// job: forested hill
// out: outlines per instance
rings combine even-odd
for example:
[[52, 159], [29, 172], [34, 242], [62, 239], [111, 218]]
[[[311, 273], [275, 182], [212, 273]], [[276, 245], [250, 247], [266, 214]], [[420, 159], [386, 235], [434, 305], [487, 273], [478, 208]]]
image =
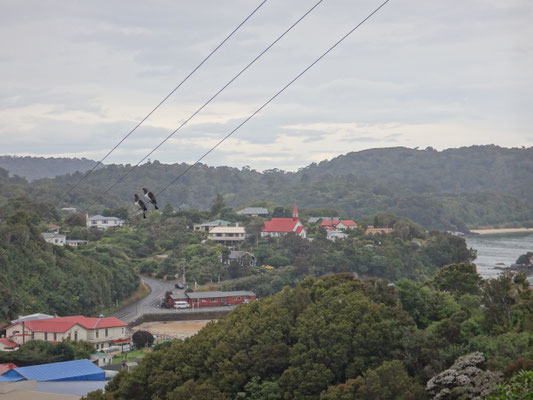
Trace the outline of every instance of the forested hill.
[[[442, 151], [399, 148], [374, 149], [353, 153], [306, 167], [295, 173], [289, 173], [275, 169], [262, 172], [243, 168], [197, 166], [193, 168], [161, 195], [159, 201], [164, 206], [166, 202], [174, 207], [209, 209], [216, 194], [222, 194], [227, 205], [236, 208], [264, 202], [289, 207], [295, 203], [302, 208], [326, 208], [347, 217], [359, 218], [383, 212], [405, 216], [428, 228], [466, 231], [470, 228], [488, 226], [533, 226], [533, 187], [526, 182], [533, 182], [533, 148], [507, 149], [494, 146], [476, 146]], [[146, 187], [156, 193], [188, 168], [187, 164], [163, 164], [156, 161], [142, 165], [115, 186], [102, 198], [96, 195], [109, 187], [131, 169], [129, 165], [110, 165], [95, 172], [58, 205], [80, 207], [90, 205], [88, 212], [101, 212], [103, 207], [111, 208], [133, 203], [133, 194]], [[29, 196], [56, 203], [68, 187], [78, 181], [82, 175], [78, 173], [33, 182], [25, 190]]]
[[366, 178], [370, 181], [382, 184], [385, 190], [412, 191], [418, 193], [458, 193], [491, 192], [505, 194], [533, 200], [533, 186], [524, 183], [533, 181], [533, 148], [503, 148], [492, 145], [490, 146], [475, 146], [449, 149], [439, 152], [431, 148], [424, 150], [418, 150], [399, 147], [394, 148], [372, 149], [342, 155], [329, 161], [313, 164], [298, 173], [305, 179], [330, 175], [334, 177], [352, 175]]
[[34, 202], [26, 199], [10, 200], [0, 211], [0, 322], [7, 321], [20, 315], [38, 312], [62, 315], [73, 315], [77, 314], [96, 315], [102, 310], [131, 295], [138, 285], [138, 280], [133, 268], [133, 264], [124, 253], [116, 249], [98, 248], [80, 251], [47, 244], [41, 236], [41, 232], [46, 229], [48, 222], [58, 222], [59, 218], [58, 212], [51, 204]]
[[92, 168], [97, 162], [83, 158], [55, 158], [33, 157], [0, 156], [0, 167], [8, 171], [11, 177], [17, 175], [25, 178], [30, 181], [42, 178], [53, 178], [57, 176], [77, 172], [75, 171], [85, 172]]

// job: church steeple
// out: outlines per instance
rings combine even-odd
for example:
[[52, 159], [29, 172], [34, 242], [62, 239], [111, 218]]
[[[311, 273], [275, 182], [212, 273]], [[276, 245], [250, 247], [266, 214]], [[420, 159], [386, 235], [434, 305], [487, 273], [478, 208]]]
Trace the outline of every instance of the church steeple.
[[299, 217], [297, 207], [295, 203], [292, 215], [293, 220], [299, 219]]

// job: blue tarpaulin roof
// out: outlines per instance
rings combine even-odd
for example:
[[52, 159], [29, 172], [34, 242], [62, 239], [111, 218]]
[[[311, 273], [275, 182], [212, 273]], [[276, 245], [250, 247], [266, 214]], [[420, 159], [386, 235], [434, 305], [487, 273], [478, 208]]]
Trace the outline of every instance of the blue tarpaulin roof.
[[53, 381], [101, 381], [105, 380], [105, 372], [88, 360], [80, 360], [54, 363], [32, 366], [16, 368], [9, 371], [2, 376], [6, 378], [14, 378], [19, 377], [31, 380], [36, 380], [40, 382]]
[[20, 376], [10, 377], [4, 375], [0, 375], [0, 382], [14, 382], [22, 380], [26, 380]]

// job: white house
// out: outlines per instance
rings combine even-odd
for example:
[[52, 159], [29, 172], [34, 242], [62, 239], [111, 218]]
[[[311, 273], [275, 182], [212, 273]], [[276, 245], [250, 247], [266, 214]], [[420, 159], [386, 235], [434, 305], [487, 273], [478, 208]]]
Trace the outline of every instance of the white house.
[[333, 241], [334, 241], [338, 239], [344, 239], [348, 237], [348, 234], [345, 233], [339, 230], [327, 230], [327, 239]]
[[231, 246], [238, 243], [242, 243], [245, 239], [245, 228], [237, 226], [231, 227], [218, 226], [211, 229], [208, 235], [208, 239], [220, 244]]
[[41, 234], [44, 240], [48, 243], [50, 243], [59, 246], [64, 246], [66, 243], [66, 236], [61, 234], [50, 232], [41, 233]]
[[73, 247], [77, 247], [89, 244], [87, 240], [71, 240], [67, 239], [65, 244]]
[[252, 266], [256, 266], [256, 260], [255, 256], [251, 253], [244, 251], [238, 251], [232, 250], [225, 261], [221, 254], [218, 258], [219, 262], [228, 265], [233, 262], [237, 262], [242, 266], [247, 265]]
[[232, 224], [228, 221], [218, 219], [218, 220], [208, 222], [200, 224], [194, 224], [193, 226], [193, 230], [195, 231], [210, 232], [213, 228], [221, 226], [228, 226]]
[[111, 227], [121, 227], [125, 225], [125, 221], [119, 218], [115, 217], [105, 217], [100, 215], [97, 215], [90, 217], [87, 216], [87, 227], [96, 227], [99, 229], [107, 229]]
[[60, 317], [16, 322], [6, 329], [6, 338], [18, 345], [21, 345], [31, 340], [42, 340], [52, 342], [58, 342], [69, 339], [75, 341], [83, 340], [88, 341], [94, 344], [97, 350], [118, 346], [130, 346], [131, 342], [131, 330], [125, 323], [116, 318], [111, 317], [101, 318], [92, 318], [81, 316], [71, 316], [69, 317]]

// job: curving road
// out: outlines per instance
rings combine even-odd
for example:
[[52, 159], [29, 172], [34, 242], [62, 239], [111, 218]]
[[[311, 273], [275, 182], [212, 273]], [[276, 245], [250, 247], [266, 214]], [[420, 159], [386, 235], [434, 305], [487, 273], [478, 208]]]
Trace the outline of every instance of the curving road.
[[174, 285], [178, 280], [166, 281], [149, 277], [142, 277], [142, 281], [149, 287], [150, 291], [149, 295], [118, 310], [111, 315], [127, 323], [131, 322], [141, 315], [146, 313], [169, 312], [169, 309], [162, 309], [158, 307], [161, 300], [167, 291], [182, 292], [175, 288]]
[[144, 314], [193, 313], [203, 313], [211, 311], [226, 311], [235, 308], [235, 306], [211, 307], [206, 307], [191, 309], [170, 309], [158, 307], [164, 297], [167, 291], [172, 291], [175, 293], [182, 293], [185, 291], [174, 288], [177, 280], [165, 281], [159, 279], [148, 277], [142, 277], [142, 281], [150, 288], [150, 294], [147, 296], [120, 309], [109, 315], [115, 317], [128, 324], [136, 320]]

